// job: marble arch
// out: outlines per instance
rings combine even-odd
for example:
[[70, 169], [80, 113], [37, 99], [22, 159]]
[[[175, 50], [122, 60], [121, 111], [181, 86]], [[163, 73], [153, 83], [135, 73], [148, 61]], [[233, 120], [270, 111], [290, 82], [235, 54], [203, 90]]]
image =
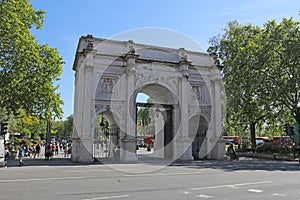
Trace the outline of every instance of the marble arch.
[[[109, 119], [109, 128], [113, 128], [118, 131], [108, 132], [112, 144], [120, 144], [120, 159], [125, 162], [138, 160], [136, 153], [136, 95], [140, 92], [146, 93], [154, 99], [154, 104], [157, 108], [157, 117], [163, 119], [164, 134], [161, 134], [161, 142], [156, 146], [158, 154], [153, 155], [162, 158], [170, 158], [176, 160], [191, 160], [205, 157], [211, 159], [222, 159], [224, 155], [224, 143], [221, 137], [221, 109], [221, 76], [214, 57], [206, 53], [189, 51], [182, 48], [176, 49], [134, 43], [133, 41], [119, 41], [96, 38], [90, 35], [80, 37], [73, 67], [75, 73], [74, 126], [72, 157], [73, 162], [94, 162], [93, 152], [95, 121], [97, 115], [101, 114]], [[201, 147], [196, 145], [198, 140], [201, 136]], [[195, 149], [203, 149], [198, 153]], [[198, 133], [205, 131], [205, 135]]]

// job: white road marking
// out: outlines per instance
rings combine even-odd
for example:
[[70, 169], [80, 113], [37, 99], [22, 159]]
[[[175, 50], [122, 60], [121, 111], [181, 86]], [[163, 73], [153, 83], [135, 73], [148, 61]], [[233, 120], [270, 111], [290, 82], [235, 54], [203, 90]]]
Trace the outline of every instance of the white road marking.
[[83, 200], [101, 200], [110, 199], [123, 198], [131, 197], [128, 195], [122, 195], [118, 196], [114, 196], [100, 197], [96, 198], [82, 199]]
[[59, 180], [63, 180], [78, 179], [84, 179], [84, 177], [58, 177], [54, 178], [41, 178], [25, 179], [18, 179], [4, 180], [0, 180], [0, 183], [15, 182], [22, 182], [37, 181], [44, 181]]
[[284, 194], [275, 193], [273, 194], [272, 195], [272, 196], [285, 197], [288, 195]]
[[241, 183], [237, 184], [223, 185], [212, 186], [197, 188], [192, 188], [189, 190], [193, 191], [198, 190], [213, 189], [223, 188], [230, 187], [232, 188], [233, 187], [243, 186], [252, 185], [265, 184], [273, 182], [271, 181], [263, 181], [261, 182], [255, 182]]
[[87, 169], [83, 170], [74, 170], [62, 171], [62, 173], [82, 173], [97, 172], [103, 172], [116, 171], [114, 170], [106, 170], [96, 169], [94, 170]]
[[151, 176], [166, 176], [181, 175], [192, 175], [199, 174], [202, 172], [192, 172], [188, 173], [165, 173], [149, 174], [137, 174], [125, 175], [123, 176], [132, 177], [136, 177]]
[[209, 198], [213, 198], [215, 196], [203, 195], [199, 195], [196, 197], [208, 199]]
[[248, 189], [249, 192], [260, 193], [264, 192], [262, 191], [264, 190], [254, 189]]

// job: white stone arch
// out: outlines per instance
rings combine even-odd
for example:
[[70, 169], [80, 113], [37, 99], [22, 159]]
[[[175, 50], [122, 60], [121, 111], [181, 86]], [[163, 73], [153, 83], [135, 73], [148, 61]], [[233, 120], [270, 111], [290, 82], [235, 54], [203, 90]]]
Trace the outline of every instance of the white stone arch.
[[[105, 40], [88, 35], [80, 38], [73, 68], [76, 72], [75, 87], [74, 112], [74, 123], [75, 121], [72, 155], [72, 160], [76, 162], [92, 162], [93, 158], [91, 154], [93, 141], [93, 121], [98, 114], [104, 111], [112, 114], [108, 116], [113, 118], [120, 128], [121, 134], [120, 140], [123, 151], [120, 158], [124, 161], [133, 161], [137, 159], [135, 151], [136, 147], [135, 130], [136, 125], [133, 116], [135, 99], [138, 92], [148, 85], [153, 85], [157, 84], [166, 89], [170, 92], [162, 92], [162, 96], [168, 94], [170, 98], [156, 97], [157, 103], [166, 103], [174, 106], [173, 119], [173, 129], [179, 131], [172, 140], [173, 159], [190, 160], [192, 157], [191, 144], [194, 140], [189, 135], [189, 119], [195, 114], [200, 114], [205, 116], [210, 123], [208, 130], [208, 140], [209, 158], [222, 158], [222, 152], [224, 149], [221, 142], [218, 138], [221, 131], [221, 121], [220, 74], [216, 66], [214, 58], [205, 53], [188, 51], [182, 48], [176, 49], [133, 43], [133, 41], [124, 42], [120, 41]], [[202, 104], [197, 105], [197, 101], [189, 101], [190, 89], [192, 84], [205, 84], [208, 89], [210, 100], [206, 102], [202, 99]], [[99, 88], [99, 75], [102, 83], [108, 85], [103, 88]], [[106, 110], [106, 105], [110, 105], [110, 111]], [[111, 84], [115, 87], [112, 91]], [[101, 107], [96, 109], [95, 105]]]

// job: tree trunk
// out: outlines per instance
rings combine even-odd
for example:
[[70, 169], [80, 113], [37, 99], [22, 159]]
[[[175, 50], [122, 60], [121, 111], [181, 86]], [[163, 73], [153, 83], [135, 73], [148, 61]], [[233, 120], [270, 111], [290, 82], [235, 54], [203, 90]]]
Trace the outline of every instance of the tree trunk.
[[256, 134], [255, 130], [256, 122], [250, 122], [250, 129], [251, 143], [251, 147], [252, 151], [254, 151], [256, 147]]

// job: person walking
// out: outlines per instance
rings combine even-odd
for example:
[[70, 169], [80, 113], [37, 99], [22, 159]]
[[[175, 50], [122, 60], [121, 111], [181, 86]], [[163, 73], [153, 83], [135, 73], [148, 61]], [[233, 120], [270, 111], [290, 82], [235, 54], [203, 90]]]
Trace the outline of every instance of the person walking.
[[25, 153], [25, 150], [23, 145], [21, 145], [21, 146], [18, 153], [19, 162], [19, 166], [24, 166], [25, 163], [23, 161], [23, 157]]
[[56, 142], [55, 144], [55, 155], [58, 155], [59, 153], [59, 146]]
[[41, 152], [41, 147], [39, 143], [38, 143], [35, 148], [36, 150], [36, 154], [39, 158], [40, 150]]
[[68, 152], [69, 150], [68, 143], [66, 143], [64, 149], [64, 157], [68, 157]]
[[4, 155], [4, 167], [7, 168], [8, 166], [8, 161], [10, 153], [8, 148], [6, 145]]

